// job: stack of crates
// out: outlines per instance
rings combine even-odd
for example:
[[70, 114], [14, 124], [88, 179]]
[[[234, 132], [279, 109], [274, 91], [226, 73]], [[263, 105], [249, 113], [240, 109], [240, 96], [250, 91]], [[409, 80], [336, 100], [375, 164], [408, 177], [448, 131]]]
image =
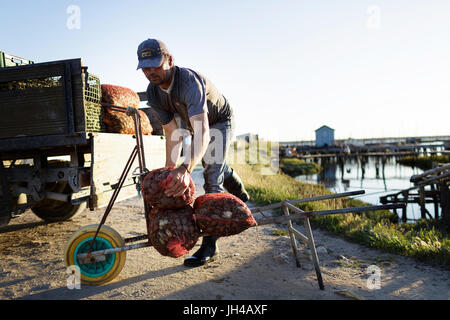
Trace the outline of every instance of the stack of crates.
[[88, 74], [88, 78], [87, 85], [83, 80], [84, 86], [84, 98], [85, 116], [86, 132], [107, 132], [103, 121], [103, 108], [100, 104], [101, 100], [101, 86], [99, 78], [91, 74]]

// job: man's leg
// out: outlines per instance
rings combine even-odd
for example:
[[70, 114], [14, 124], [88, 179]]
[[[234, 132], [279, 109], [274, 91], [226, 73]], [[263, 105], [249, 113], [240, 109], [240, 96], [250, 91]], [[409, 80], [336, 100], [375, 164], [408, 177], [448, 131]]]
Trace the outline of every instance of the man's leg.
[[[204, 168], [204, 175], [205, 183], [204, 185], [205, 193], [218, 193], [227, 191], [245, 202], [249, 200], [249, 196], [239, 176], [226, 162], [227, 155], [231, 144], [231, 140], [233, 136], [233, 126], [232, 122], [228, 122], [224, 123], [219, 123], [210, 127], [220, 133], [221, 132], [223, 153], [223, 158], [219, 157], [218, 161], [208, 161], [202, 160], [202, 164]], [[209, 146], [206, 154], [209, 155], [213, 152], [210, 148], [217, 148], [221, 145], [214, 145], [215, 141], [212, 141]], [[214, 134], [214, 139], [220, 138], [215, 135]]]
[[[224, 185], [226, 179], [235, 179], [234, 176], [237, 176], [229, 166], [225, 162], [226, 158], [231, 142], [233, 131], [233, 126], [231, 120], [230, 122], [220, 123], [211, 126], [211, 136], [212, 138], [205, 155], [204, 159], [202, 159], [202, 164], [204, 168], [204, 185], [205, 193], [218, 193], [225, 192]], [[219, 251], [217, 245], [217, 241], [218, 237], [208, 236], [204, 236], [202, 242], [200, 249], [184, 261], [184, 266], [195, 267], [203, 265], [217, 257]]]
[[244, 202], [246, 202], [250, 199], [249, 195], [245, 189], [243, 183], [237, 173], [231, 168], [231, 174], [228, 174], [230, 175], [224, 177], [224, 182], [223, 184], [227, 191], [240, 199]]

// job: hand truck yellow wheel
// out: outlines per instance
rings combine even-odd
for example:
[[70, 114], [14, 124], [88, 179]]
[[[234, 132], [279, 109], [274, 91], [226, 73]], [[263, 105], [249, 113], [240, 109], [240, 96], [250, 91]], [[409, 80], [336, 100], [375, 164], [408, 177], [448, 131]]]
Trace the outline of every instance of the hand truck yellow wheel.
[[102, 226], [93, 244], [92, 241], [99, 225], [89, 225], [82, 228], [72, 235], [66, 246], [65, 253], [65, 261], [66, 267], [73, 266], [77, 266], [80, 271], [80, 276], [81, 284], [92, 285], [100, 285], [108, 282], [114, 279], [121, 271], [125, 263], [126, 257], [126, 252], [124, 251], [108, 254], [80, 259], [79, 256], [87, 253], [91, 248], [90, 252], [106, 250], [123, 247], [125, 243], [123, 239], [117, 231], [105, 225]]

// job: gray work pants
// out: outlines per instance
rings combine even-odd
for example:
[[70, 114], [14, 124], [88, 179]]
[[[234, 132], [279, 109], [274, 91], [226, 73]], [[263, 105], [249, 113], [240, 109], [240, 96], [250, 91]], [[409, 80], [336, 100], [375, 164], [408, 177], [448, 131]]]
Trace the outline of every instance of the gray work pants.
[[225, 162], [231, 145], [234, 129], [234, 120], [228, 120], [228, 121], [216, 123], [217, 124], [210, 125], [210, 136], [211, 140], [208, 146], [208, 148], [202, 160], [202, 165], [204, 169], [204, 187], [205, 193], [214, 193], [227, 192], [223, 186], [224, 179], [229, 178], [233, 173], [233, 169]]

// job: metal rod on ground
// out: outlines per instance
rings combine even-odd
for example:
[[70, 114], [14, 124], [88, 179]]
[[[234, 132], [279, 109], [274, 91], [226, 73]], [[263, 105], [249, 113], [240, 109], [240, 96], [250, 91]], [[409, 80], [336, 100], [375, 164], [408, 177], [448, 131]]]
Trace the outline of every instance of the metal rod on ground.
[[[290, 203], [292, 204], [308, 202], [315, 201], [325, 200], [337, 198], [350, 196], [364, 194], [366, 190], [357, 190], [359, 191], [354, 191], [342, 193], [333, 194], [313, 197], [286, 201], [285, 202]], [[251, 212], [254, 213], [265, 211], [273, 209], [280, 207], [284, 202], [280, 202], [262, 207], [254, 208], [251, 209]]]
[[295, 236], [297, 236], [301, 242], [302, 241], [305, 245], [308, 245], [308, 238], [304, 235], [294, 228], [292, 227], [291, 229]]
[[86, 265], [86, 263], [91, 263], [90, 261], [86, 261], [84, 260], [89, 260], [89, 258], [99, 256], [118, 253], [119, 252], [125, 251], [142, 248], [151, 246], [153, 245], [149, 242], [144, 242], [146, 243], [142, 243], [127, 245], [120, 247], [103, 250], [94, 251], [89, 253], [78, 254], [77, 257], [78, 261], [84, 261]]
[[317, 211], [302, 211], [288, 202], [284, 202], [279, 205], [280, 207], [284, 205], [298, 213], [293, 215], [285, 216], [281, 216], [261, 219], [257, 221], [258, 225], [263, 225], [284, 222], [290, 220], [294, 220], [306, 217], [321, 215], [339, 214], [348, 213], [353, 213], [366, 211], [370, 211], [390, 209], [396, 209], [403, 208], [405, 204], [393, 204], [372, 206], [360, 207], [348, 208], [327, 210]]
[[[296, 262], [296, 266], [300, 268], [301, 266], [300, 261], [298, 255], [298, 249], [295, 236], [292, 229], [293, 229], [292, 223], [289, 219], [287, 222], [288, 225], [288, 229], [290, 237], [294, 257]], [[289, 216], [289, 209], [285, 206], [283, 206], [283, 209], [285, 216]]]
[[320, 268], [319, 261], [316, 249], [313, 235], [312, 231], [308, 217], [304, 217], [304, 224], [307, 235], [309, 242], [309, 246], [311, 253], [315, 270], [320, 289], [324, 291], [324, 286]]

